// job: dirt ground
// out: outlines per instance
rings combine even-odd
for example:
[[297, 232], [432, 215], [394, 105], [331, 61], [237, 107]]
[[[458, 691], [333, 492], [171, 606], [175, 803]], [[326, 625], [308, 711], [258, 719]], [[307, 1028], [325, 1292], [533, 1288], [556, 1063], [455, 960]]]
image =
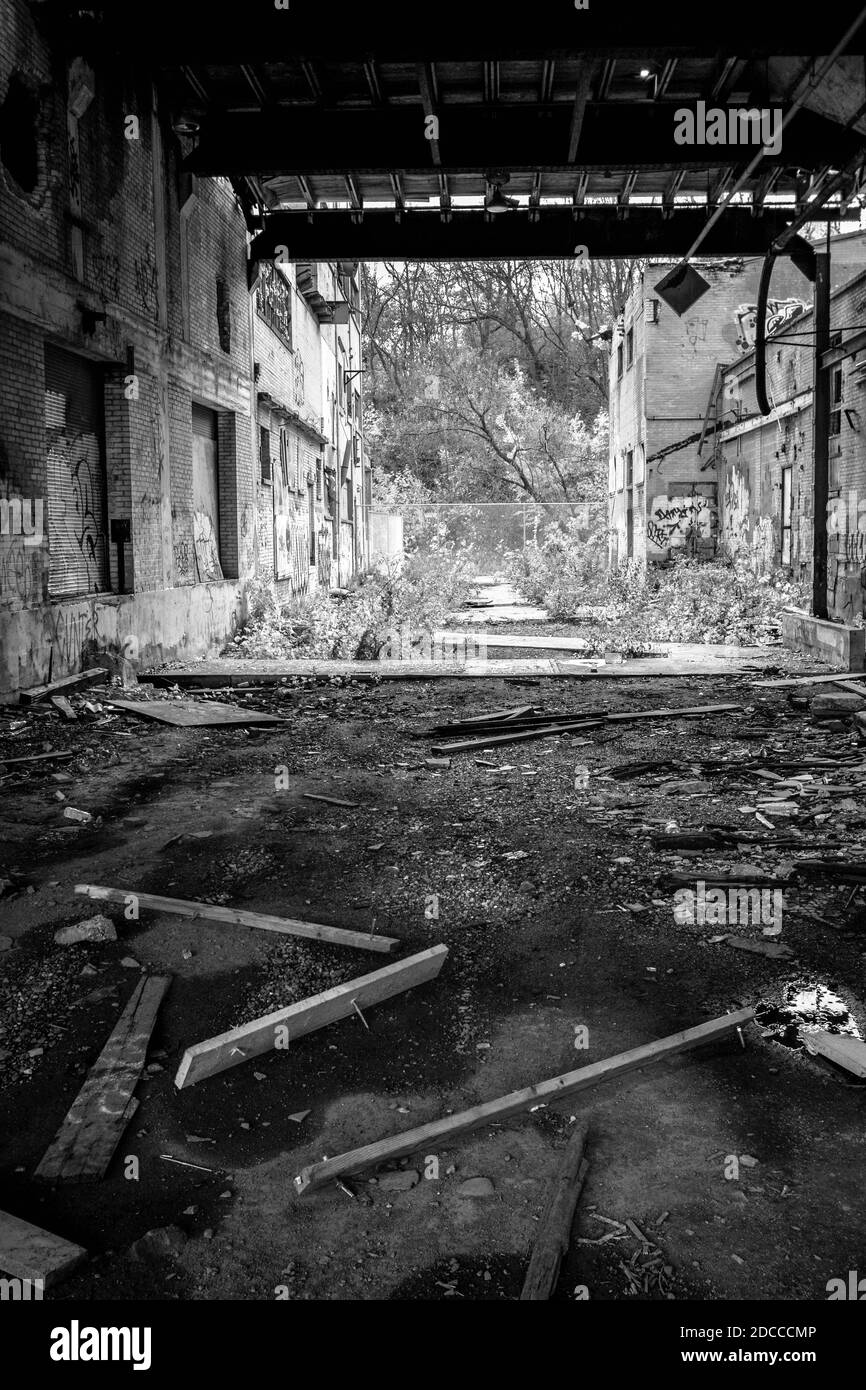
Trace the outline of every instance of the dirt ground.
[[[823, 990], [839, 996], [846, 1029], [865, 1031], [866, 913], [847, 885], [786, 890], [783, 934], [791, 959], [769, 959], [710, 940], [724, 928], [675, 922], [670, 869], [778, 868], [834, 837], [852, 853], [866, 834], [866, 805], [858, 791], [826, 793], [781, 822], [796, 846], [678, 854], [653, 847], [653, 832], [714, 824], [763, 830], [754, 813], [756, 778], [743, 764], [758, 753], [840, 756], [861, 747], [853, 727], [820, 723], [783, 690], [756, 690], [745, 677], [670, 680], [451, 680], [359, 686], [300, 684], [234, 699], [287, 719], [263, 730], [165, 727], [76, 696], [77, 724], [15, 707], [0, 711], [0, 758], [68, 748], [75, 756], [0, 779], [0, 932], [12, 940], [0, 954], [0, 1207], [85, 1246], [91, 1258], [52, 1295], [57, 1299], [511, 1299], [518, 1295], [542, 1204], [574, 1114], [591, 1116], [588, 1175], [557, 1297], [616, 1299], [826, 1299], [826, 1281], [865, 1266], [864, 1083], [750, 1024], [744, 1050], [736, 1036], [402, 1161], [405, 1191], [368, 1173], [298, 1198], [292, 1181], [303, 1165], [750, 1005], [770, 1011]], [[222, 904], [398, 936], [410, 953], [444, 941], [450, 954], [437, 981], [353, 1017], [178, 1093], [172, 1080], [186, 1046], [381, 966], [382, 956], [142, 909], [140, 921], [73, 893], [81, 881]], [[137, 1111], [102, 1183], [41, 1186], [32, 1175], [143, 968], [174, 976], [155, 1029]], [[547, 711], [618, 710], [739, 700], [743, 713], [622, 725], [478, 754], [458, 754], [446, 770], [425, 767], [431, 741], [416, 738], [434, 723], [530, 701]], [[53, 932], [105, 908], [118, 928], [117, 942], [58, 946]], [[643, 1243], [609, 1223], [630, 1219], [661, 1254], [667, 1284], [628, 1275]], [[605, 780], [606, 769], [639, 759], [676, 759], [680, 767], [627, 781]], [[354, 810], [301, 799], [309, 791], [358, 801]], [[460, 1185], [480, 1175], [493, 1185], [487, 1197], [463, 1196]], [[690, 765], [709, 756], [727, 760], [722, 771], [703, 775]], [[88, 826], [63, 819], [68, 805], [93, 814]], [[575, 787], [577, 766], [589, 768], [588, 787]], [[738, 929], [761, 941], [761, 926]]]

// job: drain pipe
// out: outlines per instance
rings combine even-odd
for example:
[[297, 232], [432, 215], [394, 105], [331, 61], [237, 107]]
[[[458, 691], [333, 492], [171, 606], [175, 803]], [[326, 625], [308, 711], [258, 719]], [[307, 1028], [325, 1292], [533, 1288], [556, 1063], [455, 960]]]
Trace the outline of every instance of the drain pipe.
[[[771, 408], [767, 395], [766, 374], [766, 317], [771, 277], [778, 252], [772, 248], [767, 253], [762, 265], [757, 294], [755, 352], [756, 381], [755, 386], [758, 411], [763, 415], [769, 415]], [[817, 281], [816, 254], [812, 245], [797, 235], [790, 241], [783, 254], [788, 254], [802, 274], [813, 284]]]

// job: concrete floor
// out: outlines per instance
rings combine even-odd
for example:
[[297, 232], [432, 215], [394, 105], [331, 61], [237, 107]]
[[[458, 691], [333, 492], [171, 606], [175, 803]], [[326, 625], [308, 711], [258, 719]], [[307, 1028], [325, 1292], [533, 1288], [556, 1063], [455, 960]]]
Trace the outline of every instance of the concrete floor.
[[[788, 989], [833, 989], [864, 1033], [865, 916], [839, 887], [792, 896], [835, 926], [786, 912], [783, 935], [795, 959], [776, 962], [709, 942], [718, 928], [676, 925], [666, 873], [676, 862], [653, 847], [649, 830], [714, 822], [760, 829], [737, 777], [744, 756], [774, 742], [800, 753], [854, 747], [854, 734], [822, 730], [781, 691], [753, 689], [745, 678], [696, 676], [688, 681], [439, 681], [371, 687], [301, 685], [240, 700], [289, 715], [288, 729], [172, 729], [98, 709], [75, 725], [10, 710], [0, 722], [0, 758], [55, 747], [75, 752], [56, 782], [47, 763], [3, 786], [1, 875], [20, 876], [0, 900], [0, 931], [14, 940], [0, 958], [0, 1207], [86, 1246], [92, 1257], [55, 1298], [515, 1298], [570, 1115], [591, 1114], [590, 1169], [558, 1298], [585, 1284], [595, 1299], [635, 1299], [621, 1266], [637, 1248], [633, 1239], [583, 1246], [611, 1229], [595, 1216], [634, 1221], [664, 1251], [676, 1299], [824, 1299], [827, 1280], [864, 1266], [863, 1085], [749, 1026], [746, 1048], [724, 1041], [406, 1161], [422, 1178], [405, 1193], [378, 1186], [370, 1173], [298, 1199], [291, 1180], [305, 1164], [699, 1023], [742, 1005], [777, 1004]], [[363, 928], [376, 926], [416, 951], [443, 940], [451, 953], [437, 981], [357, 1017], [178, 1093], [172, 1080], [185, 1046], [377, 967], [353, 950], [144, 911], [137, 924], [115, 909], [118, 943], [58, 947], [53, 931], [98, 909], [72, 891], [83, 880]], [[140, 973], [124, 957], [175, 976], [148, 1054], [155, 1068], [137, 1088], [141, 1104], [103, 1183], [41, 1189], [31, 1176]], [[742, 715], [613, 727], [586, 736], [497, 749], [495, 772], [464, 754], [440, 772], [422, 765], [430, 744], [412, 738], [436, 721], [532, 701], [549, 710], [626, 709], [742, 700]], [[730, 756], [730, 776], [600, 781], [606, 767], [639, 758]], [[866, 807], [854, 801], [828, 823], [852, 845], [864, 836]], [[750, 851], [681, 863], [778, 863], [796, 851]], [[63, 803], [91, 811], [100, 821], [82, 829], [62, 822]], [[458, 1187], [473, 1175], [492, 1179], [493, 1196], [467, 1199]], [[310, 790], [361, 802], [351, 811], [300, 799]], [[828, 829], [804, 820], [803, 850]], [[757, 1160], [726, 1179], [729, 1155]], [[291, 789], [276, 793], [273, 769], [286, 766]], [[589, 790], [575, 790], [575, 765], [590, 768]], [[589, 1028], [589, 1049], [575, 1050], [576, 1025]], [[139, 1180], [123, 1177], [128, 1155], [139, 1158]], [[424, 916], [429, 894], [439, 895], [439, 920]], [[214, 1171], [176, 1166], [164, 1154]]]

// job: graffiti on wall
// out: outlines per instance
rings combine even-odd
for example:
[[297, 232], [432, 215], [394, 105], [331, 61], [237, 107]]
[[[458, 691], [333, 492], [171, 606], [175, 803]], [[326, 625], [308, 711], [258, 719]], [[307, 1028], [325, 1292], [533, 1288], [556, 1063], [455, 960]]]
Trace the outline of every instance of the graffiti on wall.
[[85, 664], [88, 657], [100, 649], [99, 613], [95, 603], [86, 603], [78, 605], [61, 605], [47, 609], [44, 618], [47, 638], [54, 651], [54, 659], [61, 669], [74, 669]]
[[698, 344], [706, 341], [708, 324], [708, 318], [689, 318], [685, 324], [686, 334], [690, 345], [695, 349]]
[[[734, 316], [737, 327], [736, 347], [742, 352], [750, 350], [755, 345], [757, 317], [757, 304], [743, 303], [734, 307]], [[782, 300], [770, 299], [767, 304], [766, 330], [768, 334], [775, 332], [785, 323], [808, 307], [805, 302], [795, 298]]]
[[103, 513], [105, 487], [97, 437], [91, 434], [81, 434], [74, 438], [67, 436], [56, 438], [47, 455], [47, 469], [49, 484], [49, 523], [51, 538], [49, 587], [54, 596], [96, 591], [106, 586], [107, 545]]
[[142, 309], [145, 315], [149, 315], [155, 310], [158, 290], [157, 269], [151, 245], [147, 243], [141, 256], [134, 257], [134, 272], [136, 289]]
[[198, 579], [200, 583], [219, 581], [224, 578], [212, 518], [206, 512], [198, 511], [193, 514], [193, 536], [194, 550]]
[[766, 516], [753, 517], [750, 510], [751, 498], [748, 471], [734, 464], [727, 472], [724, 499], [724, 549], [731, 557], [747, 565], [756, 576], [770, 573], [777, 560], [777, 535], [772, 517]]
[[716, 503], [711, 495], [691, 494], [670, 496], [663, 494], [654, 497], [647, 516], [646, 533], [648, 544], [661, 550], [672, 549], [696, 549], [706, 543], [712, 544], [715, 536], [717, 519]]
[[41, 551], [26, 544], [26, 537], [12, 536], [0, 540], [0, 607], [25, 607], [34, 606], [44, 598], [42, 580], [43, 557]]
[[173, 547], [173, 558], [175, 583], [179, 585], [191, 584], [195, 583], [195, 566], [194, 549], [188, 537], [174, 542]]

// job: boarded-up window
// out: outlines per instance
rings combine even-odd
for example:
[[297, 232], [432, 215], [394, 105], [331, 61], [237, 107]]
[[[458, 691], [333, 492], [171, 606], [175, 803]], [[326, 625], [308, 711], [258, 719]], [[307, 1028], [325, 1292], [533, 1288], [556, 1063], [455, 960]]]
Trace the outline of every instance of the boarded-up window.
[[193, 449], [193, 531], [198, 583], [224, 579], [219, 551], [219, 495], [217, 414], [213, 411], [193, 402], [192, 409]]
[[292, 345], [292, 289], [282, 272], [268, 261], [261, 261], [259, 265], [260, 274], [256, 288], [256, 312], [284, 341], [290, 349]]
[[221, 278], [216, 278], [216, 306], [219, 342], [221, 349], [228, 354], [231, 350], [231, 312], [229, 295], [226, 281]]
[[56, 598], [109, 590], [106, 490], [103, 427], [103, 384], [101, 370], [85, 359], [51, 345], [45, 345], [45, 414], [50, 562], [49, 595]]
[[271, 484], [271, 477], [270, 436], [270, 430], [264, 427], [260, 427], [260, 474], [262, 483]]

